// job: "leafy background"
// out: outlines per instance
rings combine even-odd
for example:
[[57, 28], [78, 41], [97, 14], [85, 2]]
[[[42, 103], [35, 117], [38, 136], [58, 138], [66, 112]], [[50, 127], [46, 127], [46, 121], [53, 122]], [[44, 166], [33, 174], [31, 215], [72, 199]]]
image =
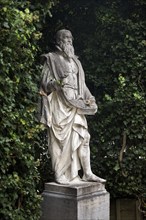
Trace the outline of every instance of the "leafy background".
[[0, 12], [0, 100], [0, 170], [1, 174], [0, 189], [0, 219], [21, 219], [39, 219], [40, 211], [41, 194], [45, 181], [53, 181], [53, 175], [50, 158], [47, 152], [46, 133], [45, 128], [38, 124], [36, 117], [37, 109], [39, 83], [41, 75], [41, 71], [42, 67], [40, 59], [41, 54], [53, 50], [54, 42], [54, 35], [56, 31], [62, 28], [66, 28], [72, 31], [74, 38], [74, 46], [85, 71], [87, 84], [97, 101], [99, 109], [97, 115], [87, 117], [91, 136], [91, 162], [94, 173], [107, 179], [107, 183], [106, 187], [112, 198], [131, 197], [135, 197], [145, 193], [146, 183], [146, 83], [146, 17], [145, 13], [146, 7], [146, 2], [142, 0], [123, 1], [121, 0], [91, 0], [90, 2], [86, 0], [78, 0], [73, 1], [69, 0], [51, 1], [47, 0], [35, 1], [0, 0], [1, 5]]

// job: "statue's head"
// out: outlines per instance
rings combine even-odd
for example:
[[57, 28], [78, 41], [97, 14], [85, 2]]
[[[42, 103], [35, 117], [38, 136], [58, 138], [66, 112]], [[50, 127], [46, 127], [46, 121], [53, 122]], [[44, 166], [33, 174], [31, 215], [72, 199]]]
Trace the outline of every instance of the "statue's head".
[[66, 43], [72, 44], [73, 37], [71, 32], [70, 31], [65, 29], [63, 29], [59, 30], [56, 34], [56, 41], [57, 45], [61, 46], [60, 45], [60, 43], [63, 43], [61, 42]]
[[72, 34], [69, 30], [63, 29], [61, 30], [59, 30], [56, 34], [56, 41], [57, 47], [61, 48], [61, 49], [66, 55], [67, 56], [70, 58], [74, 57], [74, 49], [72, 44], [73, 38]]

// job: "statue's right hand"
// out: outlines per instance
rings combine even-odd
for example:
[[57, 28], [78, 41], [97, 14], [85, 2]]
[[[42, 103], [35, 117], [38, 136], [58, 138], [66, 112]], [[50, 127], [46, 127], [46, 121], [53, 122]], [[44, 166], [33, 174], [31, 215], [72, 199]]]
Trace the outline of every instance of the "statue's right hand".
[[60, 90], [63, 85], [62, 84], [62, 80], [58, 80], [52, 79], [54, 80], [50, 80], [49, 85], [51, 88], [51, 90], [54, 90], [52, 91], [56, 90], [56, 91]]

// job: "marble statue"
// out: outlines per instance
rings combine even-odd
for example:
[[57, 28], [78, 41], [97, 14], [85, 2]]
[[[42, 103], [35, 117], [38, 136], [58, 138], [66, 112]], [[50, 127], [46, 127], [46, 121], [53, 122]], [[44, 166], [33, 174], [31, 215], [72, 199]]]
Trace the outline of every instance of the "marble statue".
[[[40, 122], [46, 125], [48, 129], [48, 142], [49, 152], [51, 156], [53, 170], [55, 174], [55, 181], [60, 184], [69, 184], [77, 181], [91, 181], [103, 183], [106, 181], [92, 173], [90, 162], [90, 148], [89, 146], [90, 136], [85, 115], [94, 115], [98, 109], [94, 98], [87, 87], [85, 81], [84, 71], [80, 62], [74, 52], [72, 33], [68, 30], [62, 29], [57, 32], [56, 37], [56, 50], [47, 54], [44, 54], [45, 61], [42, 73], [42, 78], [40, 91], [41, 99], [41, 104], [40, 108], [41, 112], [40, 117]], [[79, 177], [78, 172], [82, 167], [83, 173], [83, 178]]]

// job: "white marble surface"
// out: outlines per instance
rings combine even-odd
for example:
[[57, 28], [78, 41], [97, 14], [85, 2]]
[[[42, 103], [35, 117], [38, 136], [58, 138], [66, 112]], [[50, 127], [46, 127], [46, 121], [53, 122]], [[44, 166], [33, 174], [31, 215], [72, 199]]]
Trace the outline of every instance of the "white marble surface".
[[82, 167], [83, 171], [83, 180], [86, 181], [105, 182], [105, 180], [96, 176], [92, 172], [90, 162], [90, 148], [89, 144], [90, 140], [90, 135], [88, 131], [88, 127], [85, 115], [94, 115], [97, 110], [97, 105], [95, 99], [86, 86], [84, 71], [80, 62], [74, 53], [73, 42], [73, 38], [71, 32], [68, 30], [61, 30], [56, 34], [57, 51], [44, 55], [46, 59], [44, 66], [42, 75], [43, 75], [41, 84], [40, 93], [42, 100], [40, 108], [41, 110], [41, 114], [40, 121], [48, 127], [48, 146], [51, 157], [53, 170], [55, 174], [55, 182], [62, 184], [69, 184], [73, 182], [75, 183], [78, 176], [78, 172]]

